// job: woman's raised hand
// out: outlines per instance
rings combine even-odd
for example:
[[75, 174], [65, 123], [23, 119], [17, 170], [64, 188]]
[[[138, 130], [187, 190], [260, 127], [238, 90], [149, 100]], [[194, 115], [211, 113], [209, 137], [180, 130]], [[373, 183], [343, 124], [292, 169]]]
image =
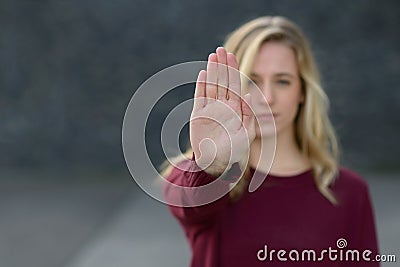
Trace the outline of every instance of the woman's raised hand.
[[226, 52], [225, 48], [219, 47], [216, 52], [209, 55], [207, 66], [207, 71], [201, 70], [197, 79], [194, 100], [194, 104], [191, 116], [190, 125], [190, 140], [192, 148], [195, 154], [195, 159], [198, 166], [211, 175], [218, 176], [220, 175], [235, 162], [239, 162], [249, 151], [250, 145], [255, 137], [255, 127], [253, 114], [248, 104], [250, 103], [250, 95], [248, 94], [241, 98], [241, 84], [237, 61], [234, 55]]

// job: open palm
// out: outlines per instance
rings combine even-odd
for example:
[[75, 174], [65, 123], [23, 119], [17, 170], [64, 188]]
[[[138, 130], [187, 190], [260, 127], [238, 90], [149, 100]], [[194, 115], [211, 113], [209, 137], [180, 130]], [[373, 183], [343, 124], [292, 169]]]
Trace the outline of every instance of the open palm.
[[241, 87], [240, 76], [236, 59], [234, 55], [226, 52], [225, 48], [219, 47], [215, 52], [209, 55], [207, 67], [207, 71], [202, 70], [198, 75], [195, 92], [194, 106], [192, 111], [190, 123], [190, 141], [194, 152], [197, 165], [210, 174], [218, 176], [224, 172], [226, 168], [232, 164], [241, 160], [243, 156], [249, 152], [249, 147], [255, 136], [254, 116], [249, 106], [250, 100], [250, 95], [248, 94], [241, 98]]

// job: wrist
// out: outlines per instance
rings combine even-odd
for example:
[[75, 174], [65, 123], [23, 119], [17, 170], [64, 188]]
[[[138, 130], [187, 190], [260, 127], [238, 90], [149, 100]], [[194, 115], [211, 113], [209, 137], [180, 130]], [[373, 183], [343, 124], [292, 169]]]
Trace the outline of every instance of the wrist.
[[228, 166], [224, 166], [224, 164], [220, 164], [214, 161], [212, 164], [207, 167], [204, 166], [209, 164], [203, 164], [203, 163], [198, 161], [195, 156], [195, 154], [193, 151], [192, 160], [195, 162], [199, 169], [203, 170], [204, 172], [215, 177], [219, 177], [220, 176], [226, 171], [227, 167]]

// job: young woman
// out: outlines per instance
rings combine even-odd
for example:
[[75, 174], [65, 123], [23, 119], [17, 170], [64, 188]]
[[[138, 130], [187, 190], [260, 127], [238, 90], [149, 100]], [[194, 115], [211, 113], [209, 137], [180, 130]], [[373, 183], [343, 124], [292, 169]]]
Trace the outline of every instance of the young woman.
[[[163, 174], [169, 182], [164, 187], [165, 199], [181, 199], [183, 205], [169, 205], [169, 209], [182, 226], [192, 249], [191, 266], [207, 267], [216, 266], [314, 266], [379, 266], [374, 257], [378, 252], [373, 211], [367, 186], [363, 179], [353, 172], [338, 165], [338, 150], [336, 138], [327, 114], [328, 100], [321, 86], [313, 57], [304, 34], [294, 23], [283, 17], [262, 17], [242, 25], [229, 36], [224, 46], [209, 55], [207, 69], [199, 73], [195, 91], [195, 100], [190, 123], [190, 137], [191, 147], [186, 154], [192, 157], [167, 168]], [[245, 155], [246, 161], [245, 168], [232, 190], [215, 201], [198, 206], [184, 205], [198, 198], [196, 194], [180, 194], [171, 188], [171, 183], [193, 189], [216, 181], [231, 166], [231, 162], [239, 162]], [[253, 193], [248, 190], [251, 177], [256, 175], [266, 177]], [[235, 68], [252, 79], [254, 83], [244, 84]], [[271, 149], [275, 148], [272, 161]]]

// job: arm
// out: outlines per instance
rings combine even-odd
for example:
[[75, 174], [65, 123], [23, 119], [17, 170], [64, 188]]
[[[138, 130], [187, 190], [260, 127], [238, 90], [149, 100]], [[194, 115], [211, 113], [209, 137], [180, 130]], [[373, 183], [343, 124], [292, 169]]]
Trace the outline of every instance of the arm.
[[[360, 249], [367, 249], [373, 252], [369, 257], [371, 261], [374, 260], [376, 255], [379, 254], [378, 242], [377, 238], [376, 229], [375, 218], [368, 188], [366, 185], [364, 192], [364, 195], [362, 205], [361, 222], [360, 245]], [[368, 266], [380, 266], [380, 262], [363, 262]]]
[[254, 117], [250, 107], [250, 93], [242, 97], [240, 74], [235, 56], [221, 47], [209, 56], [207, 66], [207, 71], [203, 70], [199, 72], [196, 84], [193, 109], [190, 118], [190, 141], [193, 152], [192, 160], [186, 161], [183, 169], [175, 167], [167, 180], [179, 186], [177, 187], [167, 183], [165, 187], [164, 194], [168, 203], [177, 207], [170, 207], [173, 214], [180, 220], [198, 222], [211, 220], [225, 206], [229, 199], [229, 183], [223, 177], [229, 169], [248, 155], [251, 143], [255, 137], [255, 126]]
[[[209, 174], [199, 168], [196, 163], [194, 154], [193, 152], [192, 159], [181, 163], [178, 167], [174, 167], [167, 179], [170, 183], [165, 183], [163, 192], [165, 198], [168, 203], [177, 203], [177, 205], [170, 205], [168, 206], [172, 214], [180, 221], [184, 223], [203, 223], [212, 222], [220, 212], [229, 202], [229, 193], [224, 192], [228, 192], [230, 183], [235, 181], [240, 175], [237, 165], [229, 172], [219, 178]], [[216, 180], [215, 186], [206, 190], [201, 192], [196, 190], [185, 190], [173, 187], [171, 183], [182, 187], [195, 188], [206, 185]], [[205, 205], [197, 206], [196, 203], [206, 202], [207, 199], [212, 195], [216, 194], [222, 197]], [[226, 179], [231, 176], [233, 178]], [[207, 190], [212, 190], [212, 193]]]

